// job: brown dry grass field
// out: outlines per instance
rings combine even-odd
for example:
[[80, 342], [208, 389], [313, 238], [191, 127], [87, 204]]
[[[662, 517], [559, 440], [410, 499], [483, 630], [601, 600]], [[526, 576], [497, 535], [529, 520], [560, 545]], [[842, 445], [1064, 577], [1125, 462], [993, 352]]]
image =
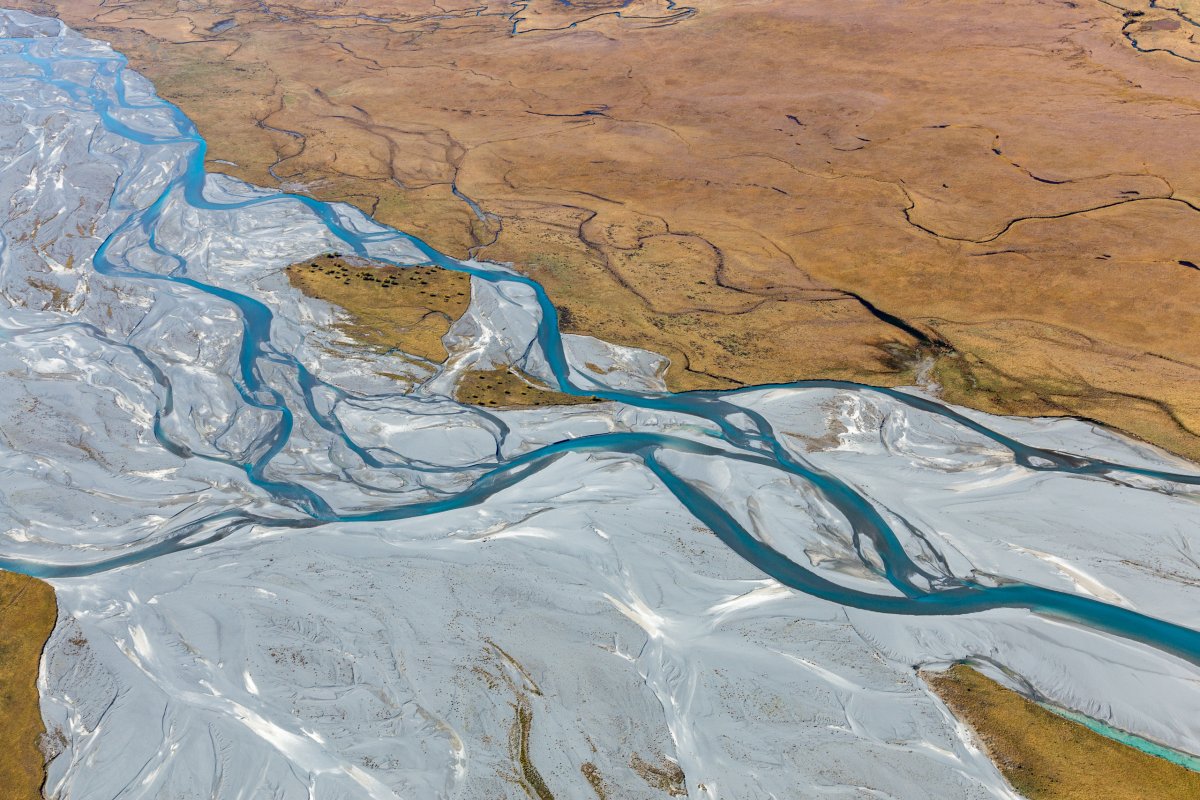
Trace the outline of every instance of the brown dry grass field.
[[[287, 268], [286, 274], [291, 284], [307, 295], [339, 306], [347, 316], [338, 326], [355, 344], [381, 351], [398, 350], [440, 365], [449, 357], [441, 339], [470, 304], [470, 276], [433, 266], [398, 268], [329, 252]], [[455, 395], [460, 401], [488, 407], [505, 408], [550, 405], [566, 405], [595, 402], [596, 398], [571, 396], [549, 389], [514, 367], [466, 371], [459, 380]]]
[[571, 405], [598, 402], [597, 398], [568, 395], [548, 388], [514, 367], [485, 370], [477, 370], [464, 373], [460, 379], [456, 391], [456, 397], [459, 401], [481, 406], [502, 408], [527, 407], [549, 405]]
[[286, 273], [291, 283], [307, 295], [334, 303], [347, 312], [348, 320], [341, 325], [343, 332], [359, 343], [382, 350], [395, 348], [435, 363], [445, 361], [447, 353], [441, 341], [453, 322], [465, 312], [470, 300], [470, 279], [468, 275], [430, 266], [401, 269], [327, 253], [288, 268]]
[[13, 0], [18, 7], [58, 15], [87, 35], [109, 40], [193, 118], [210, 143], [211, 169], [332, 200], [346, 200], [452, 254], [510, 261], [542, 282], [577, 330], [670, 355], [675, 389], [824, 377], [888, 384], [910, 383], [923, 360], [948, 400], [998, 413], [1083, 415], [1200, 460], [1200, 153], [1192, 135], [1200, 104], [1200, 51], [1191, 40], [1200, 5], [1188, 0], [1158, 9], [1147, 0], [856, 2], [813, 0], [638, 0], [622, 10], [616, 0], [436, 5], [429, 0], [218, 0], [190, 3]]
[[1041, 707], [961, 663], [942, 673], [924, 673], [927, 682], [957, 716], [968, 724], [1012, 786], [1030, 800], [1192, 800], [1200, 796], [1200, 774], [1116, 742]]
[[26, 576], [0, 570], [0, 721], [0, 797], [4, 800], [33, 800], [40, 797], [44, 778], [44, 757], [38, 745], [45, 728], [39, 710], [39, 695], [36, 684], [42, 649], [55, 624], [57, 608], [53, 589], [46, 583]]

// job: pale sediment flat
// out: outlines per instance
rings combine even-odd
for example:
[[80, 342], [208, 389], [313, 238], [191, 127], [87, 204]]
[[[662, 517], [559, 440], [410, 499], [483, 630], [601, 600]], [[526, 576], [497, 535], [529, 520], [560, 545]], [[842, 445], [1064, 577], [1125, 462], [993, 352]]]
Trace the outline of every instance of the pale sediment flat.
[[[77, 36], [57, 22], [3, 11], [0, 29], [0, 195], [11, 199], [0, 229], [0, 413], [0, 553], [4, 566], [51, 580], [61, 613], [42, 662], [42, 713], [61, 750], [49, 764], [48, 797], [542, 797], [666, 797], [1012, 797], [1002, 777], [919, 678], [914, 667], [970, 657], [1002, 666], [1052, 702], [1189, 752], [1200, 753], [1200, 652], [1188, 627], [1200, 591], [1196, 563], [1197, 469], [1150, 447], [1079, 421], [991, 417], [865, 386], [801, 384], [679, 398], [662, 393], [663, 357], [581, 336], [559, 338], [540, 288], [503, 265], [446, 261], [473, 274], [470, 306], [444, 336], [444, 366], [345, 342], [338, 308], [305, 296], [283, 274], [289, 265], [353, 244], [365, 257], [399, 266], [424, 265], [439, 254], [345, 205], [327, 206], [197, 170], [195, 132], [106, 46]], [[606, 403], [513, 410], [482, 409], [452, 400], [458, 376], [507, 364], [551, 386], [606, 397]], [[1022, 585], [1057, 590], [1052, 605], [929, 614], [921, 610], [952, 596], [980, 599]], [[732, 548], [766, 543], [782, 561], [744, 559]]]

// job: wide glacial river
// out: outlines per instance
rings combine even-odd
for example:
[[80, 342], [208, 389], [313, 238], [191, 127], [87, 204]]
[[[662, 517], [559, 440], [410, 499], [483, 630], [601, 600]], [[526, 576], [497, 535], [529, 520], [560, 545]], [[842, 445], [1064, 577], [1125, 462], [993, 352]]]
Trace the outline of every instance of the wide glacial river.
[[[79, 81], [59, 69], [59, 58], [48, 39], [5, 39], [6, 48], [19, 48], [20, 58], [38, 69], [44, 80], [97, 111], [108, 131], [144, 145], [187, 145], [186, 163], [154, 203], [132, 211], [94, 254], [94, 269], [111, 277], [177, 283], [212, 295], [238, 309], [243, 332], [238, 368], [239, 390], [245, 403], [274, 415], [277, 421], [262, 434], [252, 457], [238, 463], [252, 481], [282, 504], [302, 512], [311, 524], [411, 518], [479, 504], [572, 451], [623, 453], [640, 458], [689, 512], [742, 558], [787, 586], [830, 601], [860, 609], [900, 615], [951, 615], [1017, 607], [1142, 642], [1200, 664], [1200, 632], [1088, 597], [1014, 582], [996, 586], [930, 575], [906, 553], [893, 529], [869, 501], [834, 475], [800, 462], [783, 446], [765, 418], [729, 401], [739, 392], [701, 391], [684, 393], [644, 392], [573, 383], [553, 303], [534, 279], [482, 264], [457, 260], [400, 231], [360, 233], [345, 226], [334, 207], [302, 195], [282, 194], [222, 203], [206, 197], [205, 141], [181, 110], [161, 99], [138, 105], [126, 98], [126, 59], [109, 51], [90, 58], [96, 72]], [[311, 398], [318, 389], [338, 395], [344, 391], [328, 385], [272, 342], [272, 313], [265, 304], [239, 292], [194, 280], [181, 271], [164, 274], [140, 270], [112, 252], [111, 242], [137, 231], [162, 255], [171, 256], [154, 242], [167, 197], [180, 190], [194, 209], [229, 210], [278, 202], [282, 198], [306, 205], [344, 245], [345, 251], [368, 257], [371, 241], [399, 237], [420, 251], [430, 263], [495, 283], [515, 282], [533, 289], [542, 312], [536, 338], [562, 393], [593, 396], [645, 409], [686, 414], [713, 423], [723, 449], [670, 435], [642, 432], [598, 434], [557, 442], [498, 464], [454, 496], [400, 505], [359, 515], [337, 514], [314, 489], [266, 477], [267, 467], [288, 443], [296, 414], [311, 415], [369, 463], [376, 459], [339, 430], [339, 423]], [[718, 502], [660, 464], [663, 450], [730, 456], [730, 446], [740, 461], [769, 467], [810, 481], [853, 525], [857, 535], [871, 540], [883, 563], [883, 576], [900, 593], [883, 595], [842, 587], [757, 539]], [[881, 394], [919, 411], [935, 414], [1007, 448], [1019, 464], [1031, 470], [1119, 479], [1125, 474], [1185, 484], [1200, 485], [1200, 475], [1158, 471], [1027, 446], [937, 402], [902, 391], [831, 381], [798, 381], [777, 388], [825, 388]], [[177, 539], [87, 566], [64, 566], [9, 559], [6, 568], [44, 577], [76, 575], [104, 570], [212, 541], [212, 537], [193, 539], [181, 534]], [[262, 363], [268, 359], [293, 371], [308, 400], [303, 408], [292, 408], [263, 376]], [[121, 120], [155, 109], [169, 114], [180, 134], [166, 139]], [[232, 509], [222, 512], [221, 536], [239, 528], [237, 523], [271, 525], [273, 520]], [[158, 427], [160, 445], [177, 454], [190, 455]], [[158, 414], [169, 414], [174, 399], [167, 377], [157, 372], [168, 393]], [[155, 369], [150, 357], [141, 357], [148, 368]]]

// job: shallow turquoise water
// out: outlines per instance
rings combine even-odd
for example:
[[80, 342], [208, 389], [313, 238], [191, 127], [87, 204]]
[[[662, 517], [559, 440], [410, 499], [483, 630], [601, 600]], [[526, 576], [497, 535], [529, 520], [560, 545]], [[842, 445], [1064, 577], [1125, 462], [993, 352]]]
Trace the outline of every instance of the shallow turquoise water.
[[1044, 703], [1039, 703], [1040, 706], [1066, 719], [1076, 722], [1105, 737], [1200, 773], [1200, 757], [1189, 754], [1110, 726], [1103, 722], [1073, 711]]
[[[145, 208], [130, 208], [128, 217], [98, 249], [92, 262], [99, 273], [133, 279], [181, 284], [227, 301], [241, 317], [243, 335], [236, 378], [243, 401], [277, 419], [244, 461], [228, 461], [281, 504], [303, 514], [306, 519], [268, 519], [231, 508], [207, 520], [221, 522], [219, 532], [197, 541], [184, 529], [173, 540], [84, 567], [12, 561], [1, 566], [39, 576], [77, 575], [117, 567], [208, 542], [251, 524], [298, 526], [408, 518], [476, 505], [571, 452], [614, 452], [639, 458], [686, 509], [745, 560], [787, 586], [834, 603], [882, 613], [905, 615], [952, 615], [1006, 608], [1024, 609], [1144, 643], [1200, 665], [1200, 632], [1083, 596], [1019, 583], [991, 586], [934, 574], [912, 559], [876, 506], [845, 482], [792, 456], [764, 417], [735, 403], [737, 395], [763, 386], [728, 392], [648, 392], [577, 386], [571, 381], [556, 310], [540, 285], [532, 279], [483, 264], [466, 263], [442, 254], [417, 238], [392, 230], [362, 234], [347, 228], [335, 207], [304, 196], [279, 193], [222, 204], [204, 196], [206, 143], [180, 109], [156, 97], [149, 105], [135, 106], [125, 97], [126, 60], [117, 54], [69, 57], [93, 65], [95, 74], [79, 82], [57, 68], [62, 60], [54, 39], [8, 39], [1, 43], [41, 70], [43, 79], [94, 110], [107, 130], [140, 144], [179, 146], [182, 155], [172, 166], [173, 178], [158, 199]], [[178, 192], [195, 208], [217, 210], [279, 202], [302, 203], [352, 252], [366, 256], [371, 242], [401, 240], [414, 246], [429, 262], [492, 282], [520, 283], [535, 292], [542, 314], [536, 337], [562, 393], [595, 396], [641, 408], [684, 413], [711, 423], [715, 447], [661, 433], [621, 432], [564, 440], [489, 467], [467, 489], [439, 500], [408, 503], [365, 514], [339, 514], [312, 488], [266, 475], [266, 469], [292, 436], [295, 414], [305, 414], [337, 435], [366, 463], [376, 466], [371, 455], [344, 434], [333, 417], [321, 414], [312, 400], [316, 388], [344, 397], [342, 390], [324, 384], [291, 355], [271, 345], [273, 312], [253, 297], [187, 277], [184, 260], [157, 244], [155, 232], [169, 195]], [[764, 543], [743, 527], [722, 504], [667, 468], [656, 456], [666, 449], [765, 465], [807, 481], [872, 545], [884, 564], [878, 571], [900, 594], [876, 594], [839, 585]], [[1200, 475], [1163, 472], [1029, 446], [939, 403], [900, 391], [837, 381], [799, 381], [770, 388], [827, 388], [882, 395], [986, 437], [1011, 452], [1016, 462], [1031, 470], [1110, 478], [1124, 473], [1200, 486]], [[139, 270], [114, 252], [114, 242], [129, 234], [142, 236], [152, 250], [176, 261], [180, 268], [169, 275]], [[306, 396], [303, 407], [290, 408], [281, 392], [262, 377], [260, 363], [266, 359], [288, 368]], [[146, 108], [168, 111], [176, 129], [171, 136], [158, 136], [121, 121], [113, 113]], [[158, 426], [155, 431], [163, 448], [187, 456]], [[168, 398], [158, 415], [170, 414], [170, 386], [162, 376]]]

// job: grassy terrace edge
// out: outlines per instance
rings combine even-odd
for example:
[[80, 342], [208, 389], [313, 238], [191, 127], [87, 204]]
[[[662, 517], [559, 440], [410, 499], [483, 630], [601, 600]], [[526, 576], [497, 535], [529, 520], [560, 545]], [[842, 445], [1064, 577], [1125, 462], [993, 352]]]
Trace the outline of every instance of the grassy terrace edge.
[[956, 664], [944, 672], [923, 672], [921, 676], [957, 717], [968, 725], [983, 748], [1015, 790], [1031, 800], [1190, 800], [1200, 797], [1200, 774], [1106, 737], [1081, 724], [1058, 715], [994, 681], [966, 664]]
[[31, 800], [42, 797], [46, 758], [40, 746], [45, 732], [40, 710], [37, 679], [42, 651], [56, 623], [57, 607], [54, 590], [49, 584], [32, 577], [0, 570], [0, 721], [0, 795], [9, 800]]

